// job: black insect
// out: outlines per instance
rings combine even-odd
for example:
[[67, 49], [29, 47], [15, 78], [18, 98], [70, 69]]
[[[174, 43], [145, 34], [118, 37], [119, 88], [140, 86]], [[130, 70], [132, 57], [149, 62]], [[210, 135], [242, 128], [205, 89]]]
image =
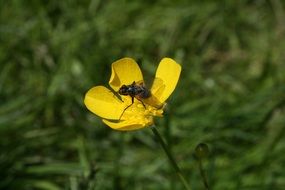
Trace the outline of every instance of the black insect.
[[120, 120], [122, 116], [126, 109], [128, 109], [134, 102], [134, 98], [135, 98], [141, 102], [143, 105], [145, 109], [146, 107], [144, 103], [143, 104], [143, 99], [147, 99], [147, 98], [151, 97], [151, 93], [150, 90], [145, 87], [143, 82], [136, 83], [135, 80], [132, 84], [128, 85], [122, 85], [119, 90], [118, 93], [121, 95], [126, 96], [130, 96], [131, 98], [132, 103], [125, 108], [121, 115], [119, 119]]

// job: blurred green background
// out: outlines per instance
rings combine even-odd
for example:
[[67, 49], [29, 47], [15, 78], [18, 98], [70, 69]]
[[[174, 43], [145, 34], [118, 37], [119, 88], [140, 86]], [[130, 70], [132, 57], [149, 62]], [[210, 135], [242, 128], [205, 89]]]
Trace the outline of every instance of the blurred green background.
[[161, 0], [157, 1], [143, 0], [134, 1], [122, 0], [113, 1], [107, 0], [26, 1], [16, 0], [6, 1], [0, 0], [0, 190], [28, 190], [32, 189], [55, 190], [63, 189], [77, 190], [106, 189], [125, 190], [160, 189], [165, 190], [184, 189], [151, 131], [147, 128], [142, 130], [126, 133], [115, 131], [105, 126], [98, 117], [90, 113], [83, 104], [83, 96], [94, 85], [107, 85], [111, 73], [110, 66], [113, 61], [128, 56], [137, 60], [140, 64], [146, 79], [151, 82], [158, 64], [163, 57], [171, 57], [181, 64], [183, 68], [181, 78], [176, 89], [168, 102], [168, 108], [163, 119], [158, 119], [158, 128], [168, 144], [193, 190], [204, 189], [198, 167], [198, 163], [193, 156], [196, 145], [202, 142], [207, 143], [211, 151], [208, 158], [203, 161], [211, 189], [219, 190], [230, 189], [262, 190], [275, 189], [285, 189], [285, 119], [284, 115], [285, 101], [285, 3], [281, 0], [245, 0], [233, 1], [229, 0], [213, 1], [209, 0], [195, 1], [184, 0], [172, 1]]

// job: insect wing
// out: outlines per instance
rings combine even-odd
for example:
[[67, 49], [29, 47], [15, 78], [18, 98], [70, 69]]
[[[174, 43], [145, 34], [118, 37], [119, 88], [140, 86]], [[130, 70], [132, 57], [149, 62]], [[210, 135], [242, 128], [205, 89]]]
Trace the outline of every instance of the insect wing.
[[153, 95], [154, 96], [159, 99], [162, 95], [163, 92], [165, 88], [165, 85], [162, 79], [158, 78], [155, 78], [155, 79], [150, 90], [151, 90], [151, 92]]
[[152, 86], [150, 90], [151, 92], [151, 96], [143, 101], [146, 102], [148, 104], [157, 108], [161, 108], [163, 105], [164, 104], [160, 102], [159, 99], [161, 96], [165, 88], [165, 86], [162, 79], [158, 78], [155, 78], [155, 79]]
[[141, 81], [136, 81], [135, 84], [139, 86], [144, 86], [145, 88], [145, 85], [144, 80], [139, 80]]

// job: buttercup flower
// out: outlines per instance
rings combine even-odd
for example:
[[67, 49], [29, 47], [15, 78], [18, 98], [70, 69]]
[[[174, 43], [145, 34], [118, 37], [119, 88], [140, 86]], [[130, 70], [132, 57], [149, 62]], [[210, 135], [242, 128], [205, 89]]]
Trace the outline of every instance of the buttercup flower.
[[[150, 89], [151, 95], [149, 98], [140, 100], [135, 98], [133, 105], [131, 96], [123, 96], [118, 93], [114, 94], [111, 90], [103, 86], [96, 86], [90, 89], [85, 95], [84, 102], [87, 108], [93, 113], [101, 117], [103, 122], [110, 127], [116, 130], [134, 130], [146, 127], [152, 125], [154, 116], [162, 117], [163, 109], [165, 102], [174, 90], [178, 82], [181, 70], [181, 66], [173, 60], [169, 58], [163, 58], [159, 64], [156, 72], [155, 79]], [[137, 63], [132, 58], [123, 58], [111, 64], [112, 66], [112, 73], [109, 82], [110, 87], [116, 92], [124, 85], [131, 85], [133, 82], [138, 83], [143, 83], [143, 75]]]

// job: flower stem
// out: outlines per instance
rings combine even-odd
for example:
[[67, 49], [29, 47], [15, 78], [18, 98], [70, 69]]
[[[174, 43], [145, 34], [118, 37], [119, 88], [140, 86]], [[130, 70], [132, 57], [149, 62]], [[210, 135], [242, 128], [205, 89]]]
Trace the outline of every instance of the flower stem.
[[180, 169], [172, 155], [165, 143], [161, 136], [159, 132], [156, 128], [155, 126], [151, 126], [152, 131], [157, 139], [161, 145], [167, 156], [171, 164], [176, 172], [176, 173], [183, 184], [186, 190], [191, 190], [191, 189], [188, 183], [184, 177]]
[[201, 159], [198, 160], [199, 164], [199, 168], [200, 174], [202, 177], [204, 185], [206, 190], [209, 190], [209, 186], [207, 180], [207, 178], [205, 172], [203, 168], [202, 161]]

